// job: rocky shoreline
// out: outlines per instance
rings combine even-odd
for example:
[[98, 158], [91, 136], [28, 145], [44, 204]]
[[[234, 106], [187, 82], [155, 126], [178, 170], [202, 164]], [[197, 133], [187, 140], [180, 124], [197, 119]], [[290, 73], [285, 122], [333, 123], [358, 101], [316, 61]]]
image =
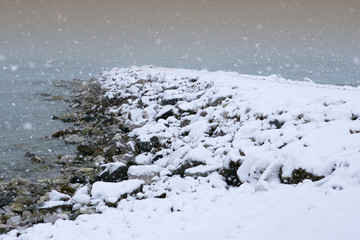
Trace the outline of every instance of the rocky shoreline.
[[[239, 168], [244, 162], [247, 152], [240, 149], [233, 150], [230, 146], [218, 147], [219, 143], [208, 139], [220, 139], [224, 143], [234, 141], [226, 138], [231, 134], [225, 130], [227, 122], [248, 121], [230, 111], [233, 97], [231, 93], [215, 92], [210, 81], [200, 81], [195, 77], [174, 77], [171, 81], [160, 75], [145, 75], [135, 69], [124, 70], [124, 85], [116, 83], [116, 71], [102, 75], [87, 82], [75, 82], [74, 92], [71, 96], [71, 106], [75, 111], [57, 118], [61, 121], [70, 122], [74, 125], [55, 133], [51, 137], [63, 139], [67, 144], [77, 144], [77, 152], [60, 157], [55, 162], [63, 167], [61, 175], [55, 178], [40, 180], [35, 183], [22, 179], [15, 179], [8, 183], [0, 183], [0, 234], [16, 229], [21, 230], [38, 223], [55, 223], [58, 219], [73, 220], [83, 214], [101, 213], [101, 206], [116, 207], [120, 199], [133, 198], [140, 199], [148, 197], [166, 198], [168, 190], [152, 190], [152, 194], [147, 194], [153, 183], [174, 176], [200, 178], [215, 174], [223, 179], [229, 187], [238, 187], [245, 181], [239, 178]], [[282, 165], [273, 165], [271, 173], [261, 166], [248, 172], [249, 178], [278, 181], [284, 184], [297, 184], [305, 180], [318, 181], [326, 177], [300, 168], [293, 169], [291, 174], [283, 174]], [[285, 112], [276, 112], [277, 115], [263, 114], [246, 109], [243, 114], [265, 124], [259, 127], [266, 129], [281, 129], [285, 123], [282, 116]], [[98, 189], [101, 182], [116, 183], [125, 183], [120, 189], [126, 189], [117, 196], [108, 197]], [[121, 89], [120, 93], [111, 91], [111, 85], [104, 89], [103, 82], [112, 78], [114, 82], [113, 88]], [[190, 145], [195, 143], [190, 139], [199, 139], [205, 132], [207, 138], [200, 147]], [[216, 162], [210, 164], [203, 159], [214, 157], [217, 151], [222, 151]], [[259, 139], [248, 139], [256, 147], [265, 144]], [[195, 128], [202, 129], [205, 119], [207, 126], [199, 133], [195, 132]], [[170, 127], [177, 128], [179, 132], [165, 132]], [[299, 115], [297, 121], [305, 124], [306, 119]], [[277, 149], [285, 148], [287, 143], [283, 142]], [[188, 127], [196, 124], [200, 119], [200, 125], [194, 128]], [[214, 114], [221, 108], [220, 117]], [[202, 104], [193, 103], [197, 100], [203, 100]], [[182, 142], [176, 143], [175, 138], [180, 138]], [[156, 102], [155, 106], [150, 107], [150, 102]], [[220, 156], [230, 156], [225, 160]]]

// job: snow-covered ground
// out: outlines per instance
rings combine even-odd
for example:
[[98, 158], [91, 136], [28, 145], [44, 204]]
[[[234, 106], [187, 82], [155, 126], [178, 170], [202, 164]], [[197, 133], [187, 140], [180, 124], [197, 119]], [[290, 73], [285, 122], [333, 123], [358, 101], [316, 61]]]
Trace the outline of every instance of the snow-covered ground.
[[[70, 203], [79, 208], [95, 206], [99, 214], [79, 216], [75, 221], [59, 220], [54, 224], [39, 224], [21, 232], [19, 239], [230, 239], [360, 239], [360, 88], [317, 85], [311, 82], [294, 82], [272, 76], [268, 77], [240, 75], [236, 73], [197, 71], [148, 67], [134, 68], [105, 71], [98, 79], [107, 97], [127, 99], [123, 104], [109, 107], [106, 112], [127, 118], [126, 126], [132, 131], [128, 134], [142, 143], [152, 143], [156, 136], [156, 150], [143, 151], [134, 161], [139, 165], [130, 167], [128, 171], [130, 180], [114, 183], [97, 182], [92, 186], [81, 187], [73, 197], [52, 193], [52, 200], [46, 204]], [[233, 162], [241, 166], [236, 171], [241, 187], [228, 186], [218, 170], [231, 167]], [[16, 239], [19, 232], [15, 230], [6, 235], [0, 236], [0, 240]]]

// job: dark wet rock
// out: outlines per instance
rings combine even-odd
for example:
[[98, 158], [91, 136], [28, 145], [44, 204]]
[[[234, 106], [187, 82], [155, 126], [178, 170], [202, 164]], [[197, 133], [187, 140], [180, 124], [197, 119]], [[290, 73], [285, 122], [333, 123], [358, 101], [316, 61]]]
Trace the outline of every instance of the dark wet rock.
[[351, 119], [352, 120], [354, 121], [359, 119], [359, 115], [355, 114], [352, 114]]
[[159, 195], [155, 196], [155, 198], [163, 199], [167, 197], [167, 194], [165, 192]]
[[33, 156], [30, 160], [35, 163], [42, 163], [43, 161], [39, 156], [35, 155], [36, 156]]
[[2, 191], [4, 192], [0, 192], [0, 208], [7, 205], [11, 203], [16, 196], [17, 195], [15, 191]]
[[128, 173], [127, 175], [128, 167], [124, 164], [118, 164], [120, 163], [112, 164], [110, 163], [106, 169], [98, 176], [96, 180], [98, 181], [111, 182], [119, 182], [124, 180], [128, 180]]
[[112, 143], [112, 145], [105, 148], [104, 149], [104, 154], [106, 157], [111, 158], [116, 155], [118, 151], [116, 150], [118, 150], [117, 145], [115, 142], [113, 145]]
[[67, 114], [66, 114], [60, 117], [60, 121], [61, 120], [64, 122], [74, 122], [76, 121], [78, 116], [77, 115], [76, 113], [72, 112]]
[[277, 119], [274, 120], [269, 122], [270, 125], [274, 125], [277, 129], [279, 129], [283, 126], [285, 122], [277, 120]]
[[241, 182], [237, 174], [237, 172], [239, 168], [241, 165], [240, 161], [235, 162], [231, 161], [228, 166], [222, 169], [219, 173], [225, 178], [225, 183], [226, 181], [227, 185], [237, 187], [241, 185]]
[[185, 175], [185, 170], [187, 169], [201, 165], [205, 165], [204, 164], [203, 162], [195, 161], [186, 161], [180, 165], [177, 169], [172, 172], [173, 175], [181, 175], [179, 176], [184, 177]]
[[27, 152], [23, 155], [26, 157], [34, 157], [36, 154], [35, 153]]
[[191, 120], [187, 119], [183, 119], [182, 121], [181, 119], [180, 126], [180, 127], [184, 127], [189, 125], [191, 122]]
[[57, 132], [52, 135], [53, 138], [57, 138], [65, 136], [71, 134], [75, 134], [79, 132], [80, 131], [72, 128], [67, 128], [63, 130], [61, 130]]
[[288, 177], [283, 176], [282, 172], [282, 168], [280, 168], [279, 177], [281, 181], [281, 183], [288, 184], [297, 184], [302, 182], [307, 179], [308, 179], [314, 182], [317, 181], [318, 181], [324, 178], [324, 176], [318, 176], [303, 169], [302, 168], [296, 169], [293, 170], [291, 175], [292, 176]]
[[183, 99], [179, 98], [175, 98], [171, 99], [163, 99], [160, 104], [164, 106], [169, 105], [176, 105], [178, 101], [180, 101]]
[[77, 150], [86, 155], [91, 155], [95, 153], [95, 151], [94, 147], [87, 145], [79, 145], [77, 148]]
[[82, 120], [86, 122], [91, 122], [96, 120], [96, 118], [92, 116], [86, 115], [85, 117], [80, 120]]
[[214, 107], [215, 107], [222, 104], [222, 102], [227, 98], [225, 97], [219, 97], [209, 103], [209, 106]]
[[76, 155], [74, 154], [70, 154], [68, 155], [62, 156], [60, 159], [56, 160], [56, 163], [64, 165], [67, 164], [74, 162], [74, 161], [76, 157]]
[[174, 115], [174, 113], [172, 109], [169, 109], [169, 110], [164, 113], [163, 113], [155, 118], [156, 122], [157, 121], [161, 119], [165, 119], [165, 120], [169, 117]]
[[59, 120], [61, 118], [59, 117], [54, 115], [50, 117], [52, 120]]
[[160, 145], [158, 137], [154, 136], [152, 137], [151, 137], [149, 141], [141, 141], [138, 137], [136, 140], [136, 144], [140, 152], [149, 152], [154, 148], [158, 148]]
[[61, 96], [53, 96], [53, 97], [45, 99], [43, 100], [46, 101], [59, 101], [63, 100], [63, 97]]

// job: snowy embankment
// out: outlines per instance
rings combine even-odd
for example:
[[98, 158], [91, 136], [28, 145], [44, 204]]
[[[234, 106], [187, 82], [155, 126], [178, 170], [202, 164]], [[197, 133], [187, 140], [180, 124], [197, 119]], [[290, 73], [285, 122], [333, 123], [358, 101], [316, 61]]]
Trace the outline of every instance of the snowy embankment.
[[[39, 224], [21, 232], [21, 239], [221, 239], [360, 239], [360, 130], [360, 88], [355, 88], [317, 85], [313, 83], [288, 81], [274, 76], [266, 77], [241, 75], [234, 73], [196, 71], [146, 67], [140, 68], [114, 69], [99, 76], [94, 83], [100, 84], [108, 104], [96, 107], [105, 109], [104, 114], [111, 115], [123, 121], [128, 137], [134, 141], [116, 143], [117, 147], [127, 144], [137, 152], [131, 165], [122, 155], [111, 157], [114, 162], [103, 165], [108, 174], [122, 168], [127, 170], [128, 179], [116, 183], [96, 182], [92, 185], [81, 186], [73, 197], [54, 194], [48, 204], [55, 204], [60, 200], [77, 208], [94, 207], [99, 214], [79, 216], [75, 221], [59, 220], [54, 224]], [[15, 239], [18, 233], [16, 229], [0, 239]]]

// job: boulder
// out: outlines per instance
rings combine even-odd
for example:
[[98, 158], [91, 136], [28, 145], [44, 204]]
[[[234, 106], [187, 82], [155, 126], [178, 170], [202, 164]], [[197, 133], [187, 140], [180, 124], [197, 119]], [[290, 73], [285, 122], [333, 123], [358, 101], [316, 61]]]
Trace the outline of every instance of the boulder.
[[95, 153], [95, 149], [92, 146], [88, 145], [79, 145], [77, 148], [77, 150], [86, 155], [91, 155]]
[[153, 136], [148, 140], [142, 140], [139, 138], [136, 139], [136, 144], [140, 152], [149, 152], [154, 148], [156, 148], [160, 146], [159, 140], [157, 136]]
[[97, 181], [110, 182], [118, 182], [129, 179], [128, 178], [128, 174], [127, 173], [128, 169], [126, 165], [124, 163], [120, 162], [115, 162], [117, 163], [108, 163], [101, 166], [105, 168], [96, 179]]
[[16, 193], [12, 191], [2, 191], [4, 192], [0, 192], [0, 208], [1, 208], [11, 203], [15, 197], [16, 195]]
[[133, 166], [129, 167], [128, 174], [129, 179], [139, 179], [145, 182], [149, 182], [154, 176], [159, 176], [160, 172], [164, 169], [156, 165], [142, 165], [140, 166]]
[[326, 176], [318, 176], [312, 173], [308, 172], [304, 169], [300, 168], [298, 169], [294, 169], [291, 174], [291, 176], [283, 176], [282, 169], [283, 168], [280, 168], [280, 172], [279, 174], [281, 182], [281, 183], [288, 184], [296, 184], [300, 183], [306, 179], [308, 179], [314, 182], [314, 181], [318, 181], [324, 178]]

